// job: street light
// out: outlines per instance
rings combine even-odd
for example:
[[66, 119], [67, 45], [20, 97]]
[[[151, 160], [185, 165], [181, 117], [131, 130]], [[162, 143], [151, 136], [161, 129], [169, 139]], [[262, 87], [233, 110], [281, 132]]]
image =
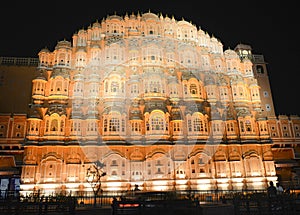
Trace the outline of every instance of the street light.
[[94, 208], [96, 205], [96, 198], [98, 194], [101, 189], [101, 178], [105, 176], [106, 174], [107, 173], [103, 171], [104, 164], [99, 161], [97, 161], [94, 163], [87, 169], [86, 174], [86, 178], [87, 182], [91, 185], [94, 195]]

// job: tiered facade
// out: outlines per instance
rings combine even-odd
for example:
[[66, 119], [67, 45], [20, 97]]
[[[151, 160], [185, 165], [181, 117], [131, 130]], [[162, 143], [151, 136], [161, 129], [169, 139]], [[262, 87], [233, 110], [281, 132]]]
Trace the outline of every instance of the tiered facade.
[[269, 180], [277, 181], [269, 125], [261, 100], [260, 87], [253, 71], [253, 63], [247, 55], [242, 57], [236, 51], [228, 49], [224, 51], [222, 43], [187, 21], [177, 21], [173, 18], [158, 16], [150, 12], [139, 15], [109, 16], [100, 23], [96, 22], [86, 29], [82, 29], [73, 35], [72, 43], [66, 40], [58, 42], [54, 50], [42, 49], [39, 54], [38, 76], [32, 81], [32, 102], [27, 120], [27, 133], [24, 145], [24, 161], [21, 179], [21, 190], [25, 192], [37, 189], [47, 193], [59, 192], [63, 190], [75, 192], [91, 190], [86, 178], [86, 171], [95, 160], [102, 162], [107, 175], [103, 177], [102, 190], [127, 190], [137, 184], [145, 190], [170, 190], [175, 189], [220, 190], [265, 189]]

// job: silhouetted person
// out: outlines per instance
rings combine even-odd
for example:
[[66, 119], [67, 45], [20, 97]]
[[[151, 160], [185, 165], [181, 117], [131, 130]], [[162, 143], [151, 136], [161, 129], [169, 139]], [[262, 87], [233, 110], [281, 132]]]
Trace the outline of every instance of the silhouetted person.
[[137, 184], [135, 184], [134, 192], [135, 191], [140, 191], [140, 190]]
[[267, 192], [269, 197], [275, 197], [277, 193], [277, 190], [272, 181], [269, 182], [269, 187], [267, 188]]

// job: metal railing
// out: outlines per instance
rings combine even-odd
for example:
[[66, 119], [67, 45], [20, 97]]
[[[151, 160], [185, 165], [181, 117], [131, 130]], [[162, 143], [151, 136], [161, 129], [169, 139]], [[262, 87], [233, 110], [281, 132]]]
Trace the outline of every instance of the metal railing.
[[[226, 191], [220, 190], [177, 190], [175, 191], [157, 191], [159, 192], [145, 191], [103, 192], [94, 199], [94, 195], [90, 192], [84, 192], [79, 195], [63, 194], [57, 194], [49, 196], [44, 196], [43, 193], [34, 193], [28, 196], [20, 196], [18, 192], [14, 192], [6, 191], [6, 193], [1, 192], [0, 205], [0, 211], [7, 212], [3, 214], [29, 213], [38, 214], [42, 214], [54, 212], [63, 214], [67, 213], [71, 214], [75, 211], [83, 209], [88, 210], [95, 208], [113, 208], [113, 199], [117, 200], [120, 204], [134, 203], [146, 208], [145, 203], [160, 206], [165, 205], [164, 202], [176, 202], [180, 201], [183, 207], [190, 207], [192, 204], [198, 207], [205, 205], [231, 205], [234, 209], [236, 215], [245, 214], [271, 214], [270, 211], [276, 210], [286, 214], [298, 214], [300, 211], [300, 191], [292, 189], [290, 193], [285, 193], [274, 198], [269, 198], [265, 190], [247, 190], [243, 191], [239, 190]], [[96, 199], [96, 204], [93, 203]]]
[[39, 63], [39, 59], [38, 58], [34, 58], [18, 57], [0, 57], [0, 65], [13, 66], [30, 66], [37, 67]]

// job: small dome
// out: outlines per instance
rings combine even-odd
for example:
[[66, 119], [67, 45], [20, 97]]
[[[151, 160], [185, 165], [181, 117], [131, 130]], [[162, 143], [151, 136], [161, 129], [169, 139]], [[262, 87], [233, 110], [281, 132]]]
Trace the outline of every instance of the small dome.
[[69, 75], [66, 69], [59, 68], [55, 68], [52, 73], [51, 76], [51, 78], [56, 78], [54, 77], [60, 76], [64, 78], [67, 78], [68, 80], [69, 76]]
[[182, 79], [185, 80], [189, 80], [193, 78], [197, 79], [198, 80], [200, 79], [195, 75], [197, 74], [192, 71], [188, 71], [190, 72], [186, 72], [182, 73]]
[[150, 20], [159, 21], [159, 18], [156, 14], [150, 12], [142, 14], [142, 20], [145, 21]]
[[64, 40], [63, 41], [59, 41], [56, 46], [55, 49], [66, 48], [68, 49], [71, 48], [71, 42]]
[[205, 81], [205, 85], [215, 85], [215, 80], [212, 76], [207, 75], [206, 77], [205, 75], [204, 83]]
[[193, 27], [194, 26], [190, 23], [184, 20], [181, 20], [180, 22], [179, 20], [177, 24], [180, 26], [185, 25]]
[[233, 58], [239, 59], [239, 57], [237, 53], [233, 50], [229, 49], [228, 49], [224, 52], [225, 58], [229, 59], [227, 58], [231, 59], [235, 59]]
[[122, 17], [115, 14], [115, 15], [108, 16], [106, 20], [117, 20], [121, 21], [124, 19]]
[[135, 20], [137, 18], [135, 14], [133, 12], [129, 17], [130, 19]]
[[44, 52], [45, 53], [50, 53], [49, 49], [46, 47], [42, 49], [41, 49], [40, 53]]
[[34, 79], [35, 80], [47, 80], [44, 74], [42, 73], [44, 72], [40, 72]]
[[98, 19], [95, 23], [94, 22], [92, 26], [93, 28], [97, 27], [101, 28], [101, 25], [98, 21]]

